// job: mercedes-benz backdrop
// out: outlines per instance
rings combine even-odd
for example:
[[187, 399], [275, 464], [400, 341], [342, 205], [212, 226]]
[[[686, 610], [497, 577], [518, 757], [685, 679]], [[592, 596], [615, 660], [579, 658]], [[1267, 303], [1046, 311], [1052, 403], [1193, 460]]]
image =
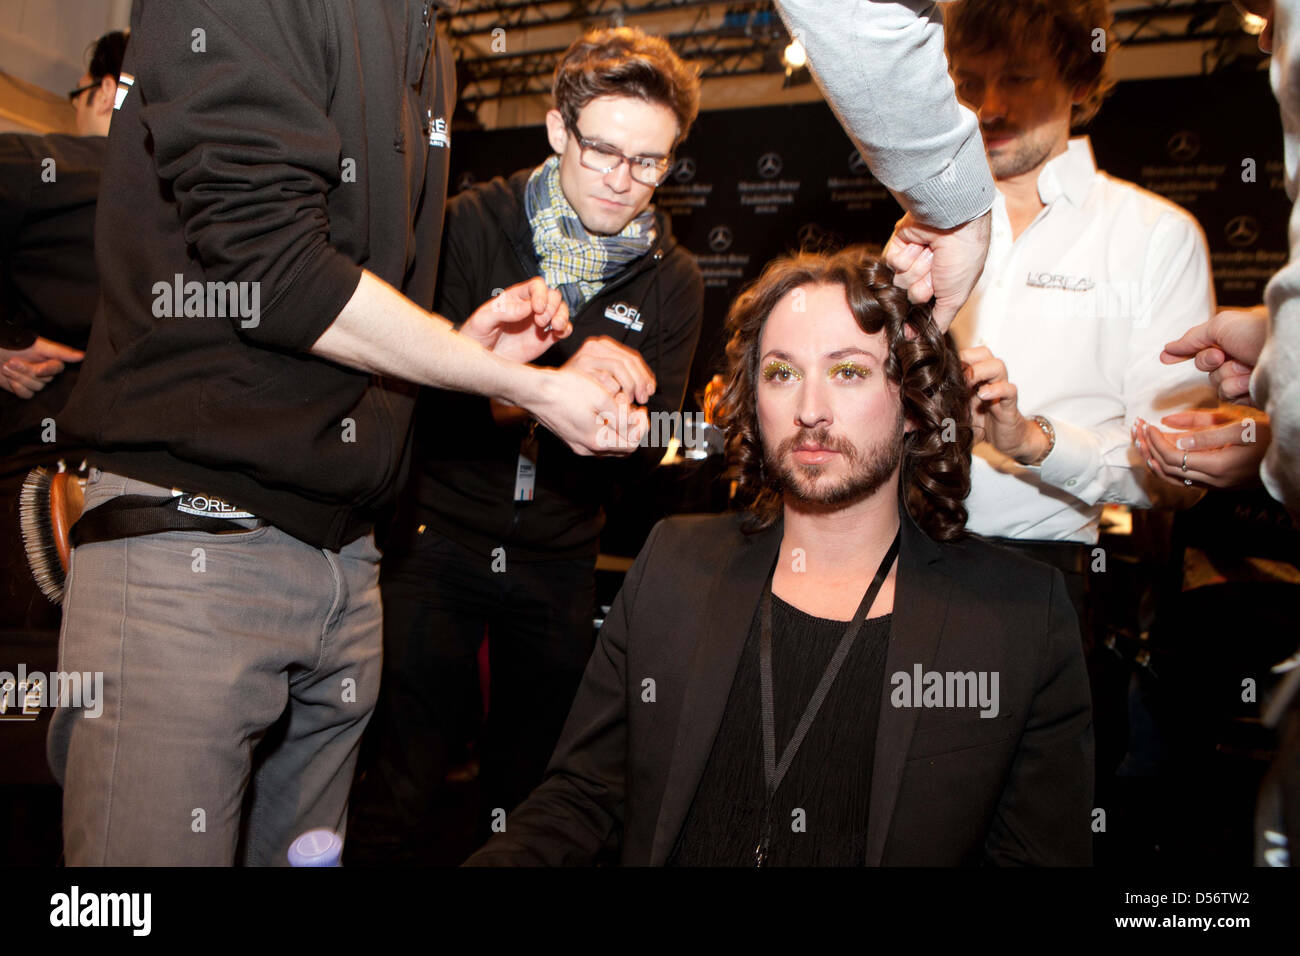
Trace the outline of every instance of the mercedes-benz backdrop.
[[[674, 233], [698, 258], [706, 283], [705, 323], [687, 397], [687, 406], [722, 361], [722, 323], [731, 298], [770, 258], [788, 249], [850, 241], [884, 244], [901, 210], [872, 176], [825, 103], [703, 112], [679, 152], [673, 172], [655, 196], [657, 205], [672, 214]], [[1207, 235], [1220, 305], [1248, 305], [1260, 303], [1266, 279], [1286, 261], [1288, 204], [1282, 181], [1282, 140], [1277, 108], [1264, 72], [1124, 82], [1119, 84], [1088, 131], [1100, 166], [1110, 173], [1170, 198], [1196, 215]], [[460, 132], [452, 138], [452, 189], [541, 162], [548, 150], [542, 126], [483, 132]]]

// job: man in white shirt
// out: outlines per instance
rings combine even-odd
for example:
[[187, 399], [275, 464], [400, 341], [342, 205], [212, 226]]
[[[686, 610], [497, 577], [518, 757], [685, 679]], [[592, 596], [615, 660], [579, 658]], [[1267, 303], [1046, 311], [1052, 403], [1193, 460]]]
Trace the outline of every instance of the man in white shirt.
[[[1206, 243], [1196, 220], [1174, 204], [1097, 170], [1087, 137], [1070, 139], [1070, 130], [1092, 119], [1109, 84], [1106, 74], [1108, 12], [1105, 0], [979, 0], [961, 0], [946, 17], [949, 55], [959, 97], [977, 113], [997, 187], [990, 251], [982, 279], [951, 328], [978, 394], [973, 412], [977, 438], [968, 503], [970, 529], [1007, 542], [1063, 569], [1077, 607], [1082, 613], [1088, 553], [1097, 540], [1102, 504], [1113, 501], [1148, 508], [1157, 485], [1144, 466], [1133, 430], [1136, 419], [1158, 422], [1162, 415], [1208, 400], [1213, 394], [1195, 369], [1160, 364], [1159, 349], [1171, 336], [1213, 314], [1214, 302]], [[1201, 491], [1188, 486], [1186, 497], [1192, 501]]]

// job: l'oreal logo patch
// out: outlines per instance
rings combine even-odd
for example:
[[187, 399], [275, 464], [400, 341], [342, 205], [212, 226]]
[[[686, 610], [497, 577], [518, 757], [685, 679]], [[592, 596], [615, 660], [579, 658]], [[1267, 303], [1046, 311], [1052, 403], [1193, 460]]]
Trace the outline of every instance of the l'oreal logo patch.
[[245, 511], [214, 496], [186, 493], [172, 488], [178, 511], [195, 516], [229, 519], [254, 518], [253, 514]]
[[119, 77], [118, 84], [115, 96], [114, 110], [120, 110], [127, 95], [133, 86], [136, 78], [131, 74], [126, 72], [121, 72]]
[[429, 147], [449, 148], [449, 132], [447, 122], [444, 117], [433, 118], [430, 111], [429, 128]]
[[620, 302], [606, 308], [605, 317], [626, 326], [631, 331], [642, 331], [643, 324], [639, 311], [627, 303]]
[[1043, 272], [1030, 272], [1025, 283], [1032, 287], [1070, 291], [1084, 292], [1092, 290], [1096, 284], [1094, 280], [1085, 276], [1073, 276]]

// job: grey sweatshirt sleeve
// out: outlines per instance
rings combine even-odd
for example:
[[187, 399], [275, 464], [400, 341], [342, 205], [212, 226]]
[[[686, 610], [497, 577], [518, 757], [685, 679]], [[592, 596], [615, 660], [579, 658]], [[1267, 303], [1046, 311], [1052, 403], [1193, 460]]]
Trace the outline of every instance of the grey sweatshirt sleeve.
[[1286, 504], [1292, 512], [1300, 514], [1300, 204], [1297, 200], [1297, 176], [1300, 163], [1300, 0], [1278, 0], [1275, 6], [1273, 59], [1270, 68], [1272, 85], [1280, 107], [1284, 134], [1284, 154], [1287, 192], [1293, 203], [1289, 225], [1290, 256], [1287, 265], [1272, 278], [1264, 294], [1271, 318], [1268, 340], [1252, 379], [1252, 395], [1269, 416], [1274, 434], [1260, 473], [1271, 495]]
[[872, 171], [912, 216], [933, 227], [950, 228], [975, 219], [991, 208], [996, 193], [975, 115], [958, 103], [948, 71], [941, 17], [936, 3], [925, 0], [836, 0], [775, 0], [792, 36], [800, 39], [808, 53], [810, 68], [826, 99]]

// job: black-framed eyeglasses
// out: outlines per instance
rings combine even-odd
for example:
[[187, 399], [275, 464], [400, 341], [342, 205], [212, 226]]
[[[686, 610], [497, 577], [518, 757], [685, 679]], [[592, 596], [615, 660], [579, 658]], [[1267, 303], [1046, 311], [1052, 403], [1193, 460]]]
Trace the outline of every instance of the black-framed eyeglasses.
[[74, 102], [80, 95], [89, 90], [95, 89], [100, 86], [100, 82], [95, 82], [81, 86], [68, 92], [68, 99]]
[[601, 142], [584, 137], [572, 123], [567, 126], [578, 141], [580, 148], [580, 162], [586, 168], [605, 174], [612, 172], [625, 162], [629, 164], [629, 171], [632, 178], [642, 184], [656, 187], [664, 181], [672, 166], [672, 157], [635, 156], [629, 157], [613, 147]]

